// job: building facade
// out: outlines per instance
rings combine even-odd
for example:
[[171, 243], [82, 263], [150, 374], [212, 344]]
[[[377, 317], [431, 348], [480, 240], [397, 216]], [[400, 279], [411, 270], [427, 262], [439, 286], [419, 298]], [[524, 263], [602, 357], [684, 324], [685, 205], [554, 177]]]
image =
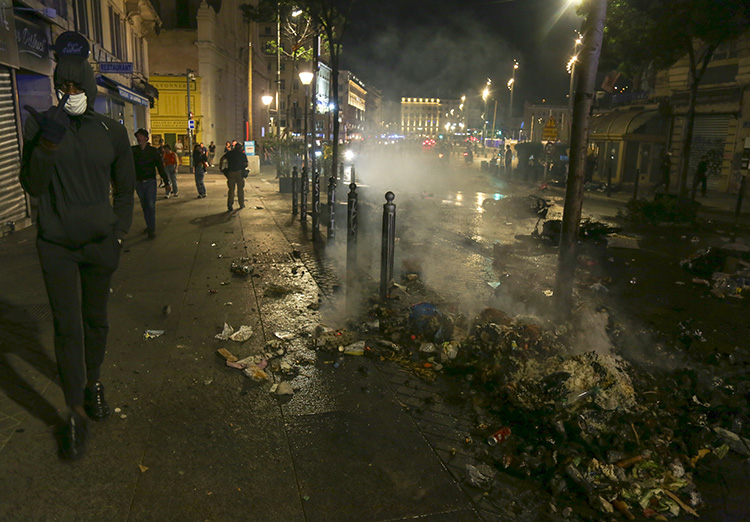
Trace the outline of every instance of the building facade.
[[368, 93], [363, 83], [350, 71], [343, 70], [339, 72], [338, 84], [339, 88], [338, 114], [340, 121], [339, 139], [344, 142], [363, 140], [366, 117], [366, 101]]
[[161, 23], [153, 4], [147, 0], [34, 0], [22, 1], [0, 0], [0, 145], [0, 220], [2, 233], [32, 224], [31, 201], [22, 190], [18, 181], [22, 129], [29, 112], [21, 108], [28, 105], [41, 112], [56, 103], [52, 78], [54, 63], [51, 48], [57, 36], [66, 31], [76, 31], [87, 37], [91, 50], [89, 59], [95, 72], [98, 89], [95, 110], [123, 123], [129, 131], [132, 143], [135, 130], [149, 126], [149, 109], [158, 97], [158, 91], [149, 82], [148, 45], [146, 37], [158, 30]]
[[671, 153], [672, 191], [679, 185], [675, 175], [680, 171], [681, 161], [688, 164], [688, 188], [692, 183], [692, 177], [702, 156], [706, 155], [709, 163], [708, 178], [709, 189], [733, 193], [737, 191], [743, 176], [747, 176], [747, 169], [742, 169], [742, 161], [746, 142], [750, 135], [750, 33], [746, 33], [738, 39], [724, 44], [716, 50], [699, 85], [690, 157], [681, 157], [682, 139], [685, 132], [689, 95], [689, 71], [687, 55], [669, 68], [655, 73], [653, 82], [646, 90], [599, 96], [597, 102], [599, 109], [592, 117], [589, 128], [589, 153], [596, 158], [595, 178], [606, 180], [610, 175], [614, 183], [630, 183], [639, 175], [641, 182], [656, 183], [659, 179], [659, 164], [663, 153]]
[[[240, 5], [247, 2], [236, 0], [213, 1], [189, 0], [159, 0], [159, 13], [164, 25], [159, 33], [149, 36], [150, 62], [154, 82], [166, 82], [171, 88], [168, 106], [158, 105], [152, 133], [165, 136], [168, 143], [173, 135], [187, 137], [190, 141], [207, 144], [214, 140], [222, 150], [224, 141], [233, 140], [259, 139], [265, 111], [261, 98], [265, 92], [258, 88], [268, 82], [267, 60], [260, 43], [257, 24], [245, 21]], [[196, 125], [194, 130], [188, 128], [189, 110]], [[190, 108], [188, 109], [188, 76], [191, 80]], [[177, 93], [180, 82], [184, 87], [184, 95]]]
[[460, 100], [455, 99], [425, 98], [419, 98], [403, 97], [401, 101], [401, 134], [408, 138], [431, 138], [436, 139], [441, 135], [452, 131], [456, 133], [464, 131], [467, 125], [464, 107], [464, 103]]

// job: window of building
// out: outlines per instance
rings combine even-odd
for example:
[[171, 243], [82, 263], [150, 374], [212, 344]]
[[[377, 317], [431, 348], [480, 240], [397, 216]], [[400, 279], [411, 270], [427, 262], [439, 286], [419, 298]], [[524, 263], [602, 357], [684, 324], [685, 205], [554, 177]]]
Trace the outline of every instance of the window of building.
[[285, 79], [281, 79], [280, 82], [280, 91], [285, 92], [286, 90], [286, 88]]
[[101, 7], [101, 3], [96, 1], [92, 5], [92, 37], [97, 43], [103, 44], [102, 18]]
[[122, 31], [123, 25], [119, 13], [115, 12], [111, 5], [109, 7], [110, 36], [110, 40], [112, 54], [121, 59], [123, 59], [123, 35]]
[[272, 29], [270, 25], [268, 25], [264, 27], [264, 35], [272, 35]]
[[88, 0], [75, 0], [74, 4], [74, 8], [75, 22], [76, 31], [84, 35], [89, 35], [88, 22]]

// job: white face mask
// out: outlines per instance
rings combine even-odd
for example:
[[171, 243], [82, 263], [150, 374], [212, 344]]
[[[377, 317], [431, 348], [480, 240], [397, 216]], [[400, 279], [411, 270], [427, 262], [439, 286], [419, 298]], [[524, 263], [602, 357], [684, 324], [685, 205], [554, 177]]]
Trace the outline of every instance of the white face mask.
[[[65, 112], [72, 116], [77, 116], [82, 114], [86, 111], [88, 102], [87, 101], [87, 97], [85, 93], [80, 93], [78, 94], [71, 94], [68, 98], [64, 107]], [[58, 100], [61, 100], [64, 94], [61, 90], [57, 90]]]

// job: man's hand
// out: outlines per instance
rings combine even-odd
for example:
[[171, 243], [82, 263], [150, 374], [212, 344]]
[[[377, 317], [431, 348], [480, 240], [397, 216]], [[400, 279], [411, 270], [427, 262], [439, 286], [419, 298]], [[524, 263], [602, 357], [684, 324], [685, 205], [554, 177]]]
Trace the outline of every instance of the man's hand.
[[57, 145], [62, 141], [70, 123], [70, 119], [64, 109], [64, 107], [70, 95], [66, 93], [62, 98], [56, 107], [52, 107], [43, 113], [40, 113], [32, 107], [28, 105], [24, 107], [39, 125], [41, 132], [41, 138], [53, 145]]

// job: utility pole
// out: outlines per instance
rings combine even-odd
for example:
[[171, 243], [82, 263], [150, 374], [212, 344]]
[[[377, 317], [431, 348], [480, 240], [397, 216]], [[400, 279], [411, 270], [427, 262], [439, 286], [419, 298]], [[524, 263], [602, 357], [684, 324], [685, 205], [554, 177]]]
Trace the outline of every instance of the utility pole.
[[276, 107], [277, 115], [276, 121], [277, 133], [277, 137], [281, 139], [280, 126], [280, 119], [281, 113], [279, 104], [280, 100], [281, 72], [281, 52], [280, 48], [281, 44], [280, 29], [281, 31], [280, 16], [280, 3], [277, 3], [277, 13], [276, 42], [277, 50], [276, 54], [277, 62], [276, 97]]
[[[190, 82], [193, 71], [189, 67], [186, 71], [187, 97], [187, 111], [188, 121], [192, 119], [191, 105], [190, 96]], [[188, 149], [189, 163], [190, 171], [192, 172], [193, 165], [192, 144], [192, 129], [190, 129], [189, 124], [187, 129], [189, 142], [188, 143]]]
[[246, 132], [246, 140], [250, 141], [254, 139], [253, 122], [253, 63], [252, 30], [252, 22], [248, 19], [248, 112], [247, 116], [248, 124], [248, 128]]
[[565, 317], [570, 313], [572, 306], [572, 293], [576, 264], [576, 253], [583, 198], [588, 128], [588, 117], [593, 100], [596, 74], [601, 51], [606, 13], [607, 0], [589, 0], [589, 10], [585, 24], [580, 72], [575, 93], [571, 134], [571, 144], [570, 163], [565, 196], [563, 219], [558, 258], [558, 264], [554, 292], [556, 310], [561, 317]]

